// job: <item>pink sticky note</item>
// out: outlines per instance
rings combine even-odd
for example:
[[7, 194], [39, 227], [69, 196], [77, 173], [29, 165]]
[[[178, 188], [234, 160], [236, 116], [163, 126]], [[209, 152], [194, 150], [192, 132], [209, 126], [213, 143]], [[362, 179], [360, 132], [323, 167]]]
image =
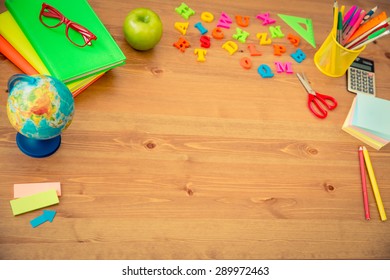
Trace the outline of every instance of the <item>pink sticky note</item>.
[[44, 183], [34, 183], [18, 184], [14, 184], [14, 198], [19, 198], [33, 195], [34, 194], [46, 191], [53, 189], [56, 190], [57, 195], [61, 197], [61, 186], [60, 182], [46, 182]]

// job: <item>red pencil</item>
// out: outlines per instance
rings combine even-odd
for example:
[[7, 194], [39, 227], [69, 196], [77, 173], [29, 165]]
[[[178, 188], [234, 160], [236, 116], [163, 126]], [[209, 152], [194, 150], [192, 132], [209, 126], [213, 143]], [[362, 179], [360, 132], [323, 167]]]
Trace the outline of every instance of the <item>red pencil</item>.
[[366, 220], [370, 220], [370, 214], [368, 200], [367, 189], [366, 178], [365, 165], [363, 153], [363, 147], [361, 146], [360, 145], [358, 153], [359, 155], [360, 169], [362, 185], [363, 198], [364, 210], [365, 214], [365, 218]]

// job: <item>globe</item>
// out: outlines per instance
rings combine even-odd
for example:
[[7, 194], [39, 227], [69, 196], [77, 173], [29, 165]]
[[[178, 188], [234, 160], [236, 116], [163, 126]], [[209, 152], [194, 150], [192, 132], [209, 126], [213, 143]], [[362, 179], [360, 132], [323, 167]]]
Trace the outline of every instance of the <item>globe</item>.
[[8, 82], [8, 89], [7, 112], [8, 118], [11, 124], [17, 131], [16, 142], [21, 151], [30, 156], [35, 157], [46, 157], [56, 152], [61, 143], [61, 134], [71, 123], [74, 113], [74, 102], [72, 94], [66, 86], [59, 80], [53, 77], [45, 75], [34, 75], [30, 76], [22, 74], [18, 74], [11, 77]]

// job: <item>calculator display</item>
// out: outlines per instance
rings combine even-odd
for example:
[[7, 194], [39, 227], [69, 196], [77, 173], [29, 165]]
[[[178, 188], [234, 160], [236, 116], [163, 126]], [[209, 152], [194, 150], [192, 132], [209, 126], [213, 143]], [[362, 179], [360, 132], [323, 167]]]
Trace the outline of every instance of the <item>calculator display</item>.
[[353, 62], [351, 66], [354, 67], [359, 68], [366, 71], [371, 71], [372, 73], [373, 69], [371, 66], [365, 64]]

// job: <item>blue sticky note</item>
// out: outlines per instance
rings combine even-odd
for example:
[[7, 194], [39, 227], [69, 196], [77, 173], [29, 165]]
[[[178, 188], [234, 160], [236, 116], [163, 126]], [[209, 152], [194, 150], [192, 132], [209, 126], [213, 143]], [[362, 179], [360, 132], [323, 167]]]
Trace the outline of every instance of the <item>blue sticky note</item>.
[[390, 101], [365, 94], [357, 94], [357, 98], [355, 108], [354, 115], [352, 119], [352, 125], [358, 127], [378, 136], [382, 138], [390, 141]]

